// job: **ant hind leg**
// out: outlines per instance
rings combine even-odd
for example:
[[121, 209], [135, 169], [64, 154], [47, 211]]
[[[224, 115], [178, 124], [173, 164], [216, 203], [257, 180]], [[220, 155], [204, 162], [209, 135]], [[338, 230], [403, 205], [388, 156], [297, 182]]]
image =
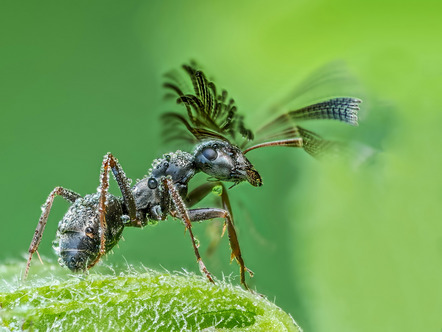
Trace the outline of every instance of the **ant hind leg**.
[[41, 262], [41, 259], [37, 251], [51, 210], [54, 199], [57, 196], [62, 196], [66, 200], [72, 203], [74, 203], [77, 199], [82, 197], [80, 195], [68, 189], [61, 187], [55, 187], [51, 192], [42, 208], [42, 213], [41, 215], [28, 251], [29, 252], [29, 256], [26, 267], [23, 277], [23, 280], [26, 280], [30, 267], [33, 254], [36, 252]]
[[100, 248], [97, 257], [86, 267], [89, 269], [96, 265], [100, 259], [106, 252], [105, 250], [106, 236], [105, 237], [107, 227], [105, 215], [106, 215], [106, 205], [108, 196], [109, 180], [110, 157], [112, 157], [112, 155], [108, 153], [104, 158], [100, 175], [100, 184], [99, 188], [100, 196], [98, 205], [98, 209], [100, 226]]
[[100, 185], [99, 189], [100, 193], [99, 204], [98, 208], [100, 225], [100, 248], [97, 257], [86, 267], [89, 269], [95, 265], [106, 252], [106, 236], [105, 236], [107, 227], [106, 216], [109, 182], [109, 169], [111, 170], [118, 184], [130, 217], [130, 226], [140, 227], [143, 225], [136, 215], [136, 211], [135, 200], [131, 191], [129, 182], [117, 159], [110, 153], [109, 153], [104, 156], [103, 165], [100, 175]]

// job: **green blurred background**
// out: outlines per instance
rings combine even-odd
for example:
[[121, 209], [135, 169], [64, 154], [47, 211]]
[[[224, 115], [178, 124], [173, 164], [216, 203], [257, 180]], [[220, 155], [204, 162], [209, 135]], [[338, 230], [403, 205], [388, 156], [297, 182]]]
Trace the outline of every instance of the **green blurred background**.
[[[41, 206], [52, 189], [59, 184], [85, 195], [97, 190], [101, 157], [110, 150], [118, 157], [128, 176], [134, 179], [143, 177], [153, 159], [168, 151], [162, 143], [159, 116], [171, 107], [163, 101], [162, 74], [192, 59], [198, 60], [221, 87], [227, 88], [250, 124], [256, 125], [265, 117], [266, 107], [314, 70], [330, 61], [343, 60], [364, 86], [364, 104], [359, 129], [332, 123], [335, 136], [351, 136], [381, 151], [374, 162], [357, 170], [350, 170], [342, 165], [320, 164], [301, 151], [280, 148], [251, 152], [249, 157], [265, 180], [262, 189], [241, 184], [230, 192], [244, 258], [256, 275], [249, 283], [292, 315], [306, 331], [440, 331], [442, 327], [442, 203], [441, 106], [442, 7], [439, 2], [389, 1], [354, 2], [350, 1], [214, 1], [2, 1], [0, 13], [0, 203], [2, 214], [0, 233], [0, 261], [23, 260], [39, 216]], [[142, 230], [126, 229], [123, 241], [104, 261], [108, 264], [124, 266], [125, 261], [158, 269], [198, 271], [189, 240], [179, 222], [167, 221]], [[229, 265], [228, 242], [223, 238], [214, 256], [204, 259], [215, 276], [231, 275], [238, 284], [238, 270], [235, 264]], [[39, 252], [48, 258], [55, 259], [51, 246], [58, 221], [69, 206], [61, 199], [57, 199]], [[210, 238], [210, 227], [199, 225], [195, 228], [204, 251]], [[213, 197], [204, 202], [213, 206]], [[119, 193], [114, 182], [112, 192]]]

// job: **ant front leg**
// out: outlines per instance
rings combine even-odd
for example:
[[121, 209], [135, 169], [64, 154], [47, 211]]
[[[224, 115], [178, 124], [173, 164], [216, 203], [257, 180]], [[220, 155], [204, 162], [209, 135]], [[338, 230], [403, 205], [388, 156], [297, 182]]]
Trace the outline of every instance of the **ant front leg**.
[[36, 252], [41, 262], [42, 262], [37, 250], [41, 241], [42, 237], [52, 206], [55, 196], [62, 196], [66, 200], [72, 203], [74, 203], [77, 199], [82, 197], [80, 195], [68, 189], [61, 187], [55, 187], [51, 192], [42, 208], [42, 212], [32, 240], [29, 249], [29, 256], [26, 267], [23, 277], [23, 280], [26, 280], [29, 270], [33, 254]]
[[249, 289], [245, 281], [245, 270], [253, 277], [253, 272], [246, 267], [242, 256], [240, 247], [233, 221], [233, 216], [230, 202], [226, 188], [222, 182], [209, 182], [211, 183], [206, 183], [196, 188], [191, 192], [190, 192], [185, 200], [189, 206], [193, 206], [200, 201], [210, 193], [214, 187], [218, 185], [222, 186], [221, 201], [222, 201], [223, 209], [212, 208], [196, 209], [189, 210], [189, 215], [192, 222], [209, 220], [215, 218], [224, 218], [225, 222], [222, 235], [227, 227], [231, 251], [231, 260], [236, 259], [236, 260], [240, 267], [240, 279], [245, 288]]
[[188, 210], [188, 214], [192, 222], [197, 221], [203, 221], [212, 219], [217, 218], [221, 218], [225, 219], [225, 224], [227, 228], [231, 250], [231, 260], [236, 259], [240, 267], [240, 280], [245, 289], [249, 289], [245, 281], [245, 270], [249, 273], [252, 278], [254, 273], [246, 267], [242, 258], [241, 252], [237, 236], [230, 213], [227, 210], [215, 208], [202, 208], [200, 209], [194, 209]]
[[[219, 181], [214, 182], [208, 182], [201, 185], [197, 187], [190, 192], [185, 199], [185, 202], [188, 207], [192, 207], [203, 199], [211, 193], [216, 186], [221, 186], [221, 199], [222, 207], [230, 213], [230, 216], [233, 224], [233, 214], [231, 206], [229, 197], [225, 185]], [[213, 251], [219, 241], [218, 240], [215, 244], [210, 244], [208, 249], [208, 253]], [[221, 237], [224, 235], [226, 228], [226, 222], [224, 224]]]
[[215, 283], [211, 275], [205, 266], [202, 260], [198, 250], [198, 246], [196, 244], [194, 236], [192, 231], [191, 220], [188, 213], [189, 211], [186, 207], [184, 202], [182, 198], [179, 194], [173, 183], [173, 181], [169, 178], [164, 178], [163, 184], [168, 191], [172, 201], [175, 207], [179, 218], [183, 220], [186, 225], [186, 228], [189, 232], [194, 250], [201, 272], [204, 273], [211, 283]]

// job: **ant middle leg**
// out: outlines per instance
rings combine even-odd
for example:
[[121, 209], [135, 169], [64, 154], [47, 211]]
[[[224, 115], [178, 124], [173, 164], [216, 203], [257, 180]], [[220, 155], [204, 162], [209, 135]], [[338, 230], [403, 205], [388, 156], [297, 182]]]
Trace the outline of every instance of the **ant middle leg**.
[[42, 238], [43, 233], [51, 210], [54, 199], [56, 196], [60, 196], [69, 202], [74, 203], [77, 199], [82, 197], [80, 195], [68, 189], [61, 187], [55, 187], [51, 192], [42, 208], [42, 212], [29, 248], [29, 256], [26, 267], [23, 277], [23, 280], [26, 280], [30, 267], [33, 254], [36, 252], [41, 262], [41, 259], [37, 251]]

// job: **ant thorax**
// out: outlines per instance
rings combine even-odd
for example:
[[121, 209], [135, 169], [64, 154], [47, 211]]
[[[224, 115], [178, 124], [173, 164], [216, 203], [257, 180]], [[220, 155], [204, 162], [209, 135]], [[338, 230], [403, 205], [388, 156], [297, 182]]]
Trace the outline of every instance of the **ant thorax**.
[[183, 197], [187, 194], [188, 183], [197, 171], [194, 165], [194, 157], [192, 154], [178, 150], [178, 151], [165, 154], [160, 158], [154, 160], [147, 176], [136, 183], [132, 190], [134, 196], [136, 207], [144, 224], [147, 224], [148, 220], [165, 220], [171, 209], [170, 202], [168, 198], [168, 192], [165, 191], [162, 181], [165, 177], [170, 177], [175, 185], [180, 195]]

